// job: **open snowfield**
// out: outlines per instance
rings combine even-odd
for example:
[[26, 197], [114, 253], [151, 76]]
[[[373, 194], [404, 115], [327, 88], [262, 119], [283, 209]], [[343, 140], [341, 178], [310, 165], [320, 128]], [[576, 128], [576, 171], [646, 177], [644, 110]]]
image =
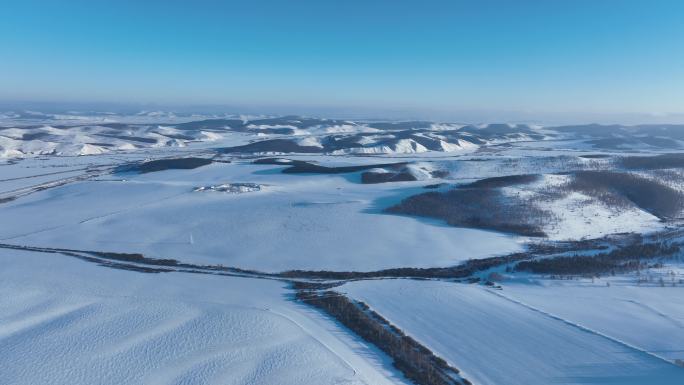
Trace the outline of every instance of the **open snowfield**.
[[[684, 306], [683, 285], [680, 281], [684, 276], [681, 269], [668, 268], [643, 273], [642, 279], [646, 279], [647, 274], [651, 275], [651, 281], [637, 284], [638, 277], [634, 274], [597, 279], [557, 280], [534, 278], [523, 278], [506, 281], [502, 295], [600, 333], [606, 335], [673, 362], [678, 359], [684, 361]], [[659, 283], [659, 277], [663, 277], [663, 287]]]
[[[529, 308], [506, 298], [507, 291], [499, 292], [479, 286], [433, 281], [395, 280], [379, 280], [348, 283], [339, 289], [354, 298], [363, 301], [394, 324], [460, 369], [466, 378], [478, 384], [672, 384], [684, 381], [684, 370], [661, 358], [625, 344], [614, 338], [587, 330], [564, 320]], [[556, 298], [560, 306], [573, 305]], [[614, 315], [613, 323], [621, 322], [619, 315]]]
[[389, 384], [405, 383], [381, 354], [351, 336], [330, 320], [303, 306], [290, 301], [283, 282], [181, 273], [147, 274], [106, 268], [60, 255], [3, 250], [0, 254], [0, 333], [2, 384], [170, 384], [192, 383], [215, 384]]
[[[122, 252], [139, 252], [151, 257], [174, 258], [183, 261], [218, 264], [265, 271], [282, 271], [291, 269], [364, 271], [398, 267], [450, 266], [471, 258], [478, 258], [520, 250], [520, 245], [514, 237], [480, 230], [450, 227], [414, 218], [381, 214], [379, 209], [413, 191], [423, 190], [414, 183], [363, 185], [350, 181], [346, 175], [301, 175], [281, 174], [282, 165], [254, 165], [246, 163], [218, 163], [192, 170], [174, 170], [138, 175], [117, 175], [115, 180], [111, 177], [76, 183], [36, 193], [3, 206], [3, 213], [15, 219], [12, 226], [0, 228], [0, 239], [7, 243]], [[228, 182], [248, 182], [263, 185], [262, 191], [237, 194], [192, 191], [197, 187]]]

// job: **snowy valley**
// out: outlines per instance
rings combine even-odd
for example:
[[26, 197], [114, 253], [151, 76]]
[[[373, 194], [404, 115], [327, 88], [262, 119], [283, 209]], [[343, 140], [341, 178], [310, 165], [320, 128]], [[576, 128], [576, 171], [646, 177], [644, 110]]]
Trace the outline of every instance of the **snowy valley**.
[[684, 136], [684, 125], [601, 125], [545, 126], [528, 124], [355, 120], [286, 116], [197, 115], [162, 112], [133, 113], [5, 111], [0, 114], [0, 341], [0, 384], [185, 383], [230, 384], [675, 384], [684, 382]]

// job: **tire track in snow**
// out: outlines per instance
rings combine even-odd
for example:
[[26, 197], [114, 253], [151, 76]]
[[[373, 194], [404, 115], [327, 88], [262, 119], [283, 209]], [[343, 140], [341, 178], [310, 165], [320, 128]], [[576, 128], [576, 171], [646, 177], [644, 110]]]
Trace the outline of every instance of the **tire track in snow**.
[[85, 167], [87, 168], [82, 168], [70, 170], [62, 171], [47, 173], [33, 175], [17, 177], [2, 179], [0, 179], [0, 182], [3, 182], [19, 180], [35, 178], [45, 176], [54, 175], [82, 171], [86, 171], [90, 168]]
[[304, 333], [309, 336], [327, 350], [331, 352], [334, 356], [338, 357], [350, 370], [352, 370], [354, 376], [357, 376], [358, 372], [353, 366], [352, 364], [339, 354], [332, 348], [322, 341], [317, 338], [298, 322], [292, 318], [282, 313], [276, 311], [269, 308], [259, 308], [260, 310], [265, 311], [280, 317], [292, 323], [300, 329]]
[[684, 323], [664, 313], [663, 313], [652, 307], [636, 300], [628, 299], [623, 299], [621, 300], [630, 303], [643, 309], [653, 313], [666, 320], [670, 322], [679, 328], [684, 328]]
[[641, 354], [643, 354], [667, 363], [673, 365], [678, 366], [674, 363], [666, 358], [611, 336], [590, 328], [555, 315], [518, 300], [514, 299], [494, 290], [484, 289], [488, 292], [499, 297], [521, 306], [552, 319], [565, 323], [565, 324], [578, 329], [584, 332], [603, 338]]
[[78, 224], [83, 224], [95, 220], [100, 219], [138, 209], [142, 208], [146, 206], [172, 199], [188, 193], [184, 191], [180, 193], [168, 196], [160, 199], [156, 199], [152, 201], [142, 203], [138, 205], [120, 210], [115, 211], [83, 219], [78, 222]]
[[153, 201], [145, 202], [135, 206], [124, 209], [111, 212], [79, 220], [77, 223], [66, 223], [26, 233], [24, 233], [3, 238], [0, 238], [0, 241], [4, 241], [11, 240], [54, 230], [73, 225], [80, 225], [95, 220], [127, 212], [133, 210], [139, 209], [146, 206], [175, 198], [182, 195], [187, 194], [187, 192], [182, 192], [161, 199], [157, 199]]

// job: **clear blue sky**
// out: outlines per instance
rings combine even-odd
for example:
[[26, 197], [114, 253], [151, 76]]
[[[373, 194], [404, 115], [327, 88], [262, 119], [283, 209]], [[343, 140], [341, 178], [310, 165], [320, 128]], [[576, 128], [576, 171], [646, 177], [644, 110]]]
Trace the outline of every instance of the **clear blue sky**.
[[548, 112], [611, 112], [684, 113], [684, 0], [423, 0], [419, 1], [337, 0], [247, 0], [225, 1], [87, 0], [4, 0], [0, 12], [0, 100], [30, 100], [144, 102], [181, 104], [326, 105], [454, 110], [480, 110]]

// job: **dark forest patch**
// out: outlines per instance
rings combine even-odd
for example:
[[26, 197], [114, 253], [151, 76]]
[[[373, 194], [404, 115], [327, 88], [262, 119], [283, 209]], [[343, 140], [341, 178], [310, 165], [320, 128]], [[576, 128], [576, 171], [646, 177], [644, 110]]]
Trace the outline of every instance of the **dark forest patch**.
[[323, 151], [322, 147], [312, 146], [302, 146], [293, 141], [285, 139], [272, 139], [250, 143], [245, 145], [230, 147], [218, 148], [217, 150], [222, 153], [264, 153], [268, 152], [275, 153], [319, 153]]
[[385, 212], [390, 213], [426, 217], [444, 220], [448, 224], [453, 226], [478, 228], [512, 233], [529, 236], [541, 237], [546, 235], [542, 229], [554, 219], [553, 214], [536, 206], [532, 200], [511, 196], [504, 195], [500, 188], [516, 185], [528, 184], [538, 180], [541, 176], [534, 174], [523, 174], [481, 179], [445, 192], [428, 192], [415, 195], [403, 200], [397, 205], [387, 208]]
[[428, 192], [412, 196], [403, 200], [398, 204], [384, 210], [388, 213], [410, 215], [440, 219], [452, 226], [480, 228], [529, 236], [541, 237], [546, 235], [542, 227], [553, 219], [553, 214], [536, 206], [533, 202], [518, 198], [505, 196], [500, 190], [487, 188], [457, 188], [446, 192]]
[[101, 133], [97, 134], [93, 134], [97, 136], [112, 138], [124, 140], [150, 144], [157, 143], [157, 139], [153, 138], [149, 138], [133, 136], [122, 135], [114, 134], [108, 134]]
[[670, 154], [665, 154], [654, 156], [629, 156], [621, 158], [620, 162], [623, 167], [634, 170], [649, 170], [656, 169], [679, 168], [684, 168], [684, 154], [678, 153], [674, 153]]
[[444, 183], [438, 183], [436, 184], [431, 184], [423, 186], [424, 189], [437, 189], [445, 185]]
[[538, 274], [567, 275], [594, 275], [610, 273], [618, 273], [637, 270], [646, 266], [644, 262], [677, 254], [680, 250], [679, 245], [663, 243], [651, 243], [635, 242], [611, 251], [590, 255], [579, 255], [550, 258], [519, 262], [514, 269], [518, 271], [526, 271]]
[[278, 158], [263, 158], [252, 162], [255, 164], [264, 164], [283, 165], [290, 166], [282, 171], [283, 173], [290, 174], [312, 173], [327, 174], [335, 174], [356, 172], [368, 170], [375, 168], [382, 168], [399, 169], [408, 164], [405, 162], [363, 165], [345, 166], [323, 166], [308, 162], [299, 160], [293, 160]]
[[479, 180], [463, 186], [467, 188], [496, 188], [505, 187], [524, 184], [528, 184], [539, 180], [540, 176], [536, 174], [524, 174], [520, 175], [513, 175], [497, 177], [487, 178]]
[[405, 166], [407, 163], [390, 163], [366, 165], [342, 166], [332, 167], [316, 165], [311, 163], [304, 162], [302, 163], [298, 163], [291, 167], [283, 170], [283, 173], [290, 173], [294, 174], [301, 173], [313, 173], [332, 174], [356, 172], [377, 168], [393, 168]]
[[678, 191], [657, 181], [645, 178], [634, 174], [605, 171], [581, 171], [575, 173], [573, 179], [566, 187], [571, 190], [578, 191], [598, 199], [610, 207], [625, 208], [630, 206], [630, 202], [642, 209], [662, 219], [677, 217], [684, 208], [684, 195]]
[[197, 138], [188, 135], [178, 134], [173, 134], [158, 132], [155, 131], [154, 133], [164, 136], [171, 139], [184, 140], [194, 140]]
[[193, 169], [207, 165], [213, 162], [211, 159], [203, 158], [190, 157], [186, 158], [162, 159], [120, 166], [117, 168], [116, 172], [129, 172], [146, 173], [155, 172], [173, 169]]
[[87, 143], [87, 144], [95, 146], [106, 147], [115, 147], [115, 145], [111, 143], [92, 142], [91, 142], [89, 143]]
[[380, 172], [368, 171], [361, 174], [361, 182], [364, 184], [369, 184], [386, 183], [408, 181], [416, 181], [417, 179], [414, 175], [410, 173], [405, 171], [397, 172]]
[[239, 130], [243, 129], [244, 124], [243, 120], [237, 119], [205, 119], [205, 120], [186, 122], [188, 123], [182, 123], [175, 125], [175, 128], [182, 130], [192, 131], [199, 130], [223, 130], [230, 129]]
[[43, 132], [36, 132], [34, 133], [26, 133], [22, 134], [21, 140], [27, 141], [32, 140], [40, 139], [44, 139], [51, 136], [49, 133]]
[[443, 359], [393, 325], [378, 313], [370, 309], [365, 303], [353, 301], [335, 291], [327, 291], [320, 293], [311, 291], [299, 290], [295, 298], [301, 301], [324, 311], [365, 340], [376, 346], [393, 359], [393, 365], [416, 384], [425, 385], [444, 385], [471, 384], [466, 380], [460, 377], [459, 370], [451, 366]]

